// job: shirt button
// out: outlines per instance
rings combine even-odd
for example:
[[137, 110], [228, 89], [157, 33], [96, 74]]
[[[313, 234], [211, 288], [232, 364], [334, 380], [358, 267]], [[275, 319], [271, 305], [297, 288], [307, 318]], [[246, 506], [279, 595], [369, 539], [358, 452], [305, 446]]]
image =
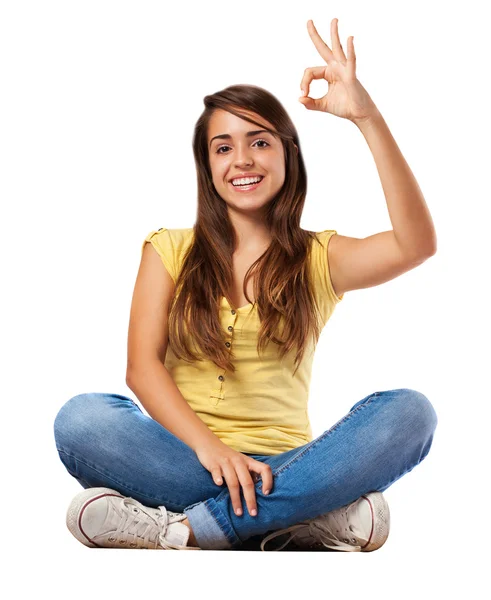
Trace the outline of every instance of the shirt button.
[[235, 310], [231, 310], [231, 312], [233, 315], [237, 313], [236, 312]]
[[225, 344], [228, 348], [229, 347], [231, 346], [230, 342], [226, 342]]
[[218, 375], [218, 379], [221, 381], [224, 381], [224, 377], [221, 375], [219, 377]]
[[233, 330], [233, 327], [232, 326], [228, 326], [228, 330], [231, 331]]

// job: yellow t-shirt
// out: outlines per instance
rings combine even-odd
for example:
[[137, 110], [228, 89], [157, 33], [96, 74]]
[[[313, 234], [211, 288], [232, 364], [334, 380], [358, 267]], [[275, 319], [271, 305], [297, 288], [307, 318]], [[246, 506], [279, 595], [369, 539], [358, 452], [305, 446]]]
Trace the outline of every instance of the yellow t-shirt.
[[[215, 435], [236, 451], [252, 454], [275, 455], [301, 446], [313, 440], [307, 408], [313, 358], [315, 347], [311, 336], [302, 361], [293, 377], [295, 348], [280, 361], [277, 344], [269, 343], [260, 357], [257, 352], [257, 336], [260, 323], [256, 307], [250, 304], [233, 310], [223, 296], [220, 307], [220, 320], [235, 355], [235, 373], [227, 372], [208, 360], [190, 363], [177, 359], [169, 345], [164, 364], [183, 396], [196, 413]], [[327, 323], [337, 303], [343, 299], [344, 294], [339, 297], [335, 294], [330, 277], [327, 254], [327, 243], [336, 230], [325, 230], [316, 234], [323, 246], [312, 240], [311, 267], [316, 295], [322, 317], [321, 329]], [[142, 253], [146, 242], [150, 242], [160, 256], [165, 267], [175, 283], [180, 270], [184, 254], [194, 237], [194, 228], [172, 229], [161, 228], [148, 234], [142, 245]]]

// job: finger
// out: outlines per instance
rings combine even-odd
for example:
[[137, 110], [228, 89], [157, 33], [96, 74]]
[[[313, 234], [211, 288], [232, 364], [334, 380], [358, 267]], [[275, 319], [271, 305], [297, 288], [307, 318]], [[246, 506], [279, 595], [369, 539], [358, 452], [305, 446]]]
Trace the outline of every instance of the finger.
[[270, 466], [262, 463], [261, 475], [262, 481], [262, 489], [264, 494], [271, 493], [273, 486], [273, 477], [272, 470]]
[[221, 470], [218, 466], [211, 469], [211, 474], [214, 481], [217, 485], [222, 485], [223, 481], [221, 473]]
[[323, 79], [326, 67], [324, 66], [320, 66], [318, 67], [314, 67], [306, 68], [303, 75], [300, 86], [304, 96], [308, 97], [310, 84], [313, 80]]
[[[245, 500], [250, 516], [257, 516], [257, 505], [256, 501], [255, 488], [253, 480], [248, 468], [243, 462], [239, 462], [235, 466], [243, 492]], [[253, 514], [253, 511], [256, 511], [256, 514]]]
[[[233, 465], [227, 462], [222, 464], [221, 466], [230, 494], [232, 506], [235, 513], [240, 516], [242, 513], [242, 504], [240, 494], [240, 488], [238, 479]], [[236, 512], [239, 510], [241, 512]]]
[[336, 18], [331, 21], [331, 37], [333, 49], [334, 57], [335, 55], [337, 61], [341, 63], [345, 65], [347, 60], [342, 47], [339, 36], [338, 27], [338, 19]]
[[312, 19], [307, 22], [308, 31], [313, 42], [315, 46], [319, 53], [326, 62], [328, 62], [335, 59], [334, 55], [329, 47], [322, 39], [318, 33], [314, 25]]
[[354, 79], [356, 70], [356, 56], [354, 46], [354, 36], [350, 36], [348, 39], [348, 49], [347, 47], [348, 55], [347, 64], [348, 68], [348, 72], [351, 78]]

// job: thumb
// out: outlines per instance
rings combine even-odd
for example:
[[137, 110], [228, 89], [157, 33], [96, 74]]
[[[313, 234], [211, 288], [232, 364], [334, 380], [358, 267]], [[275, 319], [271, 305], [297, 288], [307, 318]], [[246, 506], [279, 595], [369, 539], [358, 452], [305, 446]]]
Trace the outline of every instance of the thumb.
[[320, 110], [320, 102], [318, 99], [314, 99], [307, 96], [300, 96], [299, 100], [307, 109], [312, 110]]

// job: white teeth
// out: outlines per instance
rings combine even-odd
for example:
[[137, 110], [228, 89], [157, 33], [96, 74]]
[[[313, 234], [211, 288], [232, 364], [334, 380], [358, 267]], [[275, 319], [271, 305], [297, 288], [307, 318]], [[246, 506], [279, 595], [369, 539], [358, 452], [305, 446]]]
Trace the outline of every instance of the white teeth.
[[248, 177], [250, 178], [246, 178], [236, 179], [232, 180], [232, 184], [235, 185], [246, 185], [258, 182], [262, 180], [262, 177]]

